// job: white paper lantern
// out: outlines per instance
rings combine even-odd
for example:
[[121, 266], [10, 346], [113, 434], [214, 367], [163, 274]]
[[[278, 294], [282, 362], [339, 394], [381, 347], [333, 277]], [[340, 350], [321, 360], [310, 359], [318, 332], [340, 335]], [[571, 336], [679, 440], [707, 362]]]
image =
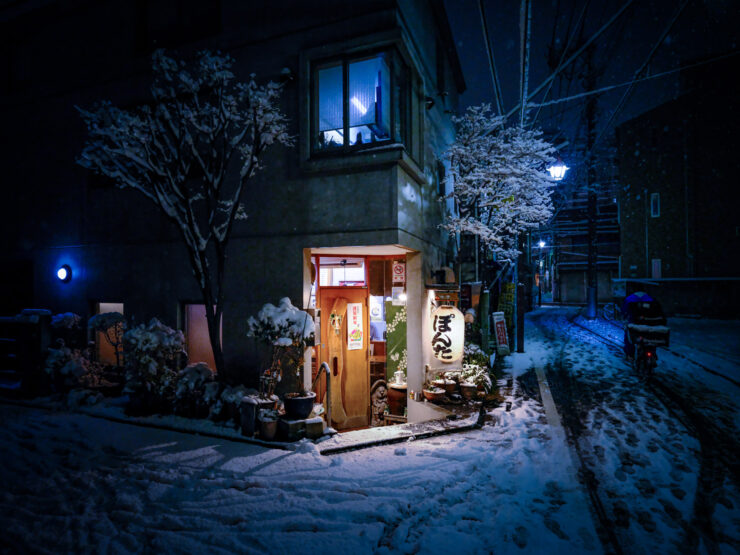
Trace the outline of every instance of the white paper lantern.
[[464, 316], [458, 309], [453, 306], [444, 305], [437, 308], [431, 315], [432, 321], [430, 341], [434, 356], [439, 360], [445, 363], [453, 363], [458, 361], [463, 357], [465, 325], [464, 322]]

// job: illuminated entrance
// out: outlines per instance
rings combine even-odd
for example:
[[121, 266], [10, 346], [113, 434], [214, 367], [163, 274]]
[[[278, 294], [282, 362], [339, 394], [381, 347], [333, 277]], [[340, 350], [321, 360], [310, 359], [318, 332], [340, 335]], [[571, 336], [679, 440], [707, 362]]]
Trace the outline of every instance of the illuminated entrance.
[[[311, 252], [312, 286], [309, 307], [317, 310], [319, 334], [313, 355], [313, 379], [321, 362], [328, 362], [332, 375], [332, 426], [339, 430], [353, 429], [407, 421], [403, 411], [395, 419], [385, 418], [381, 406], [385, 407], [388, 384], [400, 370], [406, 376], [405, 276], [395, 275], [405, 264], [407, 250], [394, 246], [395, 254], [372, 254], [373, 247], [348, 249], [343, 252], [339, 249], [317, 249]], [[325, 398], [324, 380], [319, 380], [316, 391], [319, 398]]]

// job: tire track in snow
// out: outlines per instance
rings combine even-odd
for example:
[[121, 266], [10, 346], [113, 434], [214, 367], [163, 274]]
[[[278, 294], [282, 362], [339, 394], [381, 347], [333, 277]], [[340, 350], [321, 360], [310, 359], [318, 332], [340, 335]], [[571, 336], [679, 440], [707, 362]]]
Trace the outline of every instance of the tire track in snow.
[[[697, 551], [703, 541], [709, 553], [720, 553], [718, 541], [733, 544], [736, 549], [740, 548], [736, 541], [716, 530], [712, 520], [712, 516], [719, 500], [719, 491], [728, 476], [736, 486], [740, 487], [740, 444], [733, 440], [734, 434], [717, 426], [715, 420], [707, 416], [680, 392], [683, 388], [678, 383], [668, 384], [669, 375], [661, 371], [660, 376], [655, 375], [643, 384], [665, 408], [700, 444], [699, 470], [691, 522], [684, 529], [688, 549], [693, 552]], [[573, 321], [573, 324], [597, 337], [602, 342], [616, 350], [615, 356], [622, 357], [622, 346], [590, 329]], [[735, 380], [708, 368], [690, 358], [670, 350], [671, 353], [714, 375], [723, 378], [736, 386], [740, 386]]]
[[[578, 418], [574, 419], [578, 412], [573, 402], [573, 383], [563, 364], [564, 352], [569, 340], [556, 337], [550, 328], [544, 325], [538, 320], [532, 320], [547, 338], [558, 345], [558, 351], [555, 359], [557, 366], [557, 377], [553, 374], [550, 382], [556, 391], [560, 390], [565, 393], [556, 401], [561, 408], [562, 422], [579, 465], [578, 471], [579, 477], [586, 489], [593, 513], [596, 517], [599, 524], [597, 531], [605, 552], [619, 555], [623, 553], [622, 546], [625, 542], [616, 531], [616, 527], [604, 507], [599, 490], [599, 483], [594, 472], [590, 467], [579, 441], [587, 441], [583, 434], [583, 424]], [[577, 311], [572, 317], [566, 318], [569, 323], [577, 316]], [[588, 445], [589, 450], [593, 452], [593, 448]]]

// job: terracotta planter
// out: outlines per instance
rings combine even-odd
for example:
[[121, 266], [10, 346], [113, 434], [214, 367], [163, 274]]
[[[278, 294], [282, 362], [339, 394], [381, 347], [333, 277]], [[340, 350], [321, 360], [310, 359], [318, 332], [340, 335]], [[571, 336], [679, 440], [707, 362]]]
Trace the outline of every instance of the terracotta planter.
[[313, 408], [316, 395], [316, 392], [308, 392], [306, 396], [296, 396], [293, 394], [288, 394], [284, 397], [283, 401], [286, 414], [286, 417], [293, 420], [300, 420], [308, 418]]
[[277, 427], [278, 423], [277, 420], [269, 420], [265, 421], [261, 420], [259, 422], [260, 438], [266, 441], [271, 441], [275, 438], [277, 431]]
[[477, 397], [478, 387], [474, 384], [461, 383], [460, 386], [462, 396], [466, 399], [471, 400]]
[[433, 390], [423, 389], [423, 393], [425, 398], [429, 401], [438, 401], [442, 400], [445, 396], [445, 389], [436, 388]]
[[439, 379], [432, 382], [436, 387], [444, 389], [446, 393], [450, 394], [455, 393], [457, 388], [457, 383], [453, 380], [443, 379]]

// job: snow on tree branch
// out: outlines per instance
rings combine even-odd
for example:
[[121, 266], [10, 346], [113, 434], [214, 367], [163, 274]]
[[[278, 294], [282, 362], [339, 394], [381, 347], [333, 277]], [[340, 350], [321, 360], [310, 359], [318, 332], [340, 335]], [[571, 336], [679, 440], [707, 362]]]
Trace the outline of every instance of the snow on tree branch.
[[[153, 55], [152, 103], [125, 111], [103, 101], [90, 110], [78, 108], [88, 129], [89, 138], [78, 160], [81, 165], [114, 180], [119, 187], [136, 189], [153, 201], [179, 226], [189, 248], [198, 251], [204, 250], [210, 241], [224, 243], [236, 217], [243, 185], [260, 167], [260, 158], [265, 149], [275, 143], [291, 145], [292, 139], [287, 132], [287, 120], [277, 107], [281, 87], [272, 82], [259, 87], [253, 74], [246, 83], [236, 82], [231, 70], [233, 58], [202, 51], [195, 62], [190, 64], [170, 58], [161, 49]], [[227, 186], [226, 176], [232, 162], [238, 164], [239, 179]]]
[[[234, 59], [219, 53], [203, 51], [190, 63], [172, 58], [159, 49], [152, 57], [153, 82], [151, 88], [151, 100], [148, 104], [128, 109], [117, 108], [109, 102], [101, 102], [89, 109], [77, 108], [87, 127], [88, 139], [77, 161], [82, 166], [112, 179], [119, 188], [134, 188], [156, 204], [168, 218], [176, 224], [188, 249], [191, 265], [204, 297], [212, 343], [219, 335], [216, 330], [222, 310], [225, 251], [234, 221], [248, 216], [241, 199], [245, 184], [262, 166], [262, 156], [266, 149], [275, 144], [290, 146], [294, 143], [287, 131], [287, 119], [279, 109], [280, 85], [272, 82], [259, 86], [253, 73], [245, 82], [238, 82], [232, 70]], [[218, 362], [220, 350], [214, 345], [214, 354]]]
[[456, 140], [443, 154], [449, 164], [453, 190], [449, 195], [455, 202], [457, 214], [449, 216], [441, 226], [452, 234], [459, 233], [475, 235], [501, 259], [514, 259], [520, 254], [516, 247], [517, 235], [548, 220], [552, 212], [550, 190], [554, 183], [545, 170], [546, 166], [553, 161], [554, 146], [540, 138], [542, 132], [506, 126], [505, 117], [493, 115], [489, 103], [469, 108], [463, 116], [453, 118], [457, 131]]

